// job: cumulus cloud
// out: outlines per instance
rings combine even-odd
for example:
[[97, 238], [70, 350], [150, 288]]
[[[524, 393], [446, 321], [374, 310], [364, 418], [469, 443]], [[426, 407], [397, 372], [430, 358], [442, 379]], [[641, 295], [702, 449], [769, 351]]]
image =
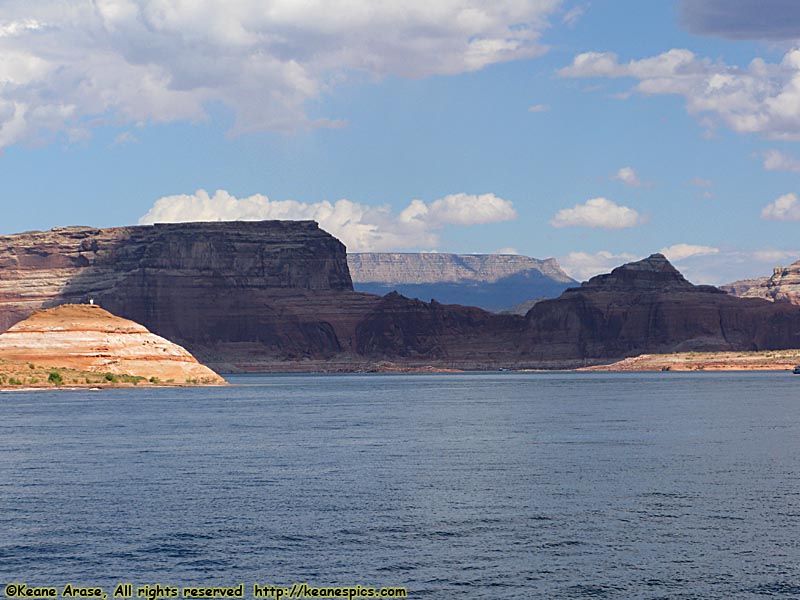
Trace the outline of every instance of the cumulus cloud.
[[796, 194], [789, 193], [781, 196], [773, 202], [765, 206], [761, 212], [761, 218], [764, 219], [784, 221], [800, 221], [800, 203]]
[[557, 258], [559, 263], [568, 275], [579, 281], [584, 281], [596, 275], [609, 272], [618, 266], [641, 258], [629, 253], [624, 253], [617, 254], [607, 251], [600, 251], [595, 253], [577, 252], [572, 252], [564, 256]]
[[719, 248], [709, 246], [684, 244], [682, 243], [663, 248], [659, 252], [672, 262], [676, 262], [690, 257], [704, 255], [715, 254], [719, 253]]
[[699, 57], [687, 49], [673, 49], [656, 56], [622, 63], [616, 54], [591, 52], [576, 55], [572, 64], [559, 72], [562, 77], [585, 78], [632, 78], [639, 81], [630, 91], [646, 95], [672, 94], [685, 97], [688, 113], [698, 116], [708, 127], [712, 116], [737, 132], [759, 134], [772, 139], [800, 140], [800, 48], [786, 53], [780, 63], [769, 63], [759, 58], [754, 59], [746, 68], [728, 65]]
[[763, 168], [770, 171], [781, 171], [800, 172], [800, 160], [778, 150], [774, 149], [766, 150], [762, 155], [763, 159]]
[[618, 170], [616, 174], [611, 177], [612, 180], [617, 180], [630, 187], [642, 187], [643, 183], [639, 178], [633, 167], [623, 167]]
[[633, 227], [643, 223], [643, 219], [635, 209], [619, 205], [603, 197], [590, 199], [583, 204], [576, 205], [572, 208], [559, 210], [550, 222], [551, 225], [558, 228], [572, 226], [613, 229], [619, 229]]
[[800, 39], [800, 4], [795, 0], [681, 0], [679, 7], [682, 24], [691, 32], [696, 34], [713, 35], [730, 39], [746, 39], [777, 40]]
[[536, 56], [546, 51], [539, 37], [563, 0], [499, 0], [489, 3], [478, 0], [375, 2], [368, 0], [206, 0], [199, 2], [176, 2], [165, 0], [5, 0], [0, 8], [0, 147], [57, 132], [88, 129], [97, 120], [124, 124], [208, 119], [207, 105], [225, 105], [235, 116], [234, 133], [255, 130], [290, 130], [343, 125], [335, 118], [311, 119], [305, 112], [306, 103], [354, 73], [375, 77], [390, 75], [414, 78], [470, 72], [497, 63]]
[[382, 251], [436, 247], [439, 241], [438, 231], [447, 226], [464, 226], [505, 221], [516, 218], [516, 213], [511, 202], [490, 194], [475, 195], [453, 194], [429, 203], [416, 199], [398, 214], [394, 214], [388, 206], [373, 207], [345, 199], [308, 203], [291, 200], [274, 201], [261, 194], [238, 198], [221, 189], [211, 196], [204, 190], [199, 190], [193, 194], [168, 196], [157, 200], [148, 212], [138, 220], [140, 224], [168, 222], [250, 220], [316, 220], [321, 227], [341, 240], [351, 252]]

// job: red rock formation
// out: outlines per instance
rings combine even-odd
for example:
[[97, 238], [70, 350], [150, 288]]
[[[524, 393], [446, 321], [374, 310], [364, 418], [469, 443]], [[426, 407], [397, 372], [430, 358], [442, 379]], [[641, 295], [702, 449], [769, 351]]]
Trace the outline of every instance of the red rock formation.
[[355, 343], [355, 325], [379, 298], [353, 293], [343, 245], [312, 222], [265, 221], [259, 222], [192, 223], [101, 229], [74, 227], [0, 237], [0, 332], [37, 309], [72, 302], [86, 302], [91, 298], [110, 311], [145, 325], [152, 331], [191, 349], [195, 353], [225, 362], [225, 355], [265, 355], [287, 359], [320, 358], [350, 350]]
[[292, 369], [318, 369], [327, 360], [339, 369], [373, 360], [387, 360], [406, 364], [472, 368], [564, 366], [601, 362], [637, 354], [691, 349], [714, 350], [800, 348], [800, 307], [732, 297], [713, 287], [691, 285], [660, 255], [621, 267], [565, 292], [560, 298], [539, 302], [524, 316], [494, 315], [475, 308], [411, 300], [394, 293], [381, 297], [353, 292], [343, 245], [312, 222], [261, 222], [193, 223], [107, 229], [69, 228], [0, 237], [0, 331], [42, 307], [93, 299], [105, 308], [187, 348], [202, 361], [220, 369], [279, 370], [290, 360]]
[[773, 302], [786, 302], [800, 306], [800, 260], [786, 267], [774, 267], [772, 276], [729, 284], [726, 290], [738, 296], [748, 298], [761, 298]]
[[131, 321], [117, 317], [95, 305], [63, 305], [55, 308], [37, 311], [30, 317], [16, 324], [0, 336], [0, 359], [57, 368], [66, 368], [103, 374], [129, 375], [183, 383], [189, 380], [205, 383], [221, 384], [225, 381], [214, 372], [201, 364], [183, 348], [149, 332], [145, 327]]
[[714, 287], [692, 285], [660, 254], [616, 268], [610, 274], [594, 277], [579, 287], [568, 290], [557, 299], [538, 302], [527, 315], [527, 332], [520, 354], [537, 364], [572, 362], [576, 364], [646, 353], [657, 353], [699, 350], [753, 350], [787, 348], [800, 348], [800, 308], [770, 304], [758, 299], [735, 298]]

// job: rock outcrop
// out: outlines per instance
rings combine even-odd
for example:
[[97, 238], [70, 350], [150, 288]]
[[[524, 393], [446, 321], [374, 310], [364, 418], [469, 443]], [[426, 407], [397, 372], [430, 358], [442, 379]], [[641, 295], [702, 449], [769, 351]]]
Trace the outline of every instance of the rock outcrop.
[[368, 362], [389, 361], [405, 367], [437, 366], [450, 368], [563, 367], [600, 363], [638, 354], [696, 350], [748, 350], [800, 348], [800, 307], [786, 303], [734, 297], [712, 287], [691, 285], [660, 254], [623, 266], [564, 292], [559, 298], [539, 301], [525, 316], [493, 314], [477, 308], [410, 299], [394, 292], [383, 297], [353, 291], [344, 246], [312, 222], [252, 222], [191, 223], [105, 229], [78, 227], [0, 237], [0, 330], [5, 330], [39, 309], [93, 299], [104, 308], [182, 346], [218, 371], [369, 369]]
[[739, 280], [726, 284], [720, 285], [719, 288], [729, 294], [740, 297], [744, 296], [750, 289], [762, 286], [769, 280], [769, 277], [762, 277], [760, 278], [756, 278]]
[[800, 307], [771, 304], [759, 299], [735, 298], [712, 286], [690, 284], [660, 253], [645, 259], [618, 267], [609, 274], [596, 276], [577, 288], [569, 289], [557, 299], [538, 302], [526, 316], [526, 334], [522, 341], [521, 356], [537, 364], [595, 361], [647, 353], [660, 353], [699, 350], [713, 351], [800, 348]]
[[441, 304], [435, 301], [428, 303], [415, 299], [410, 299], [394, 292], [385, 296], [360, 322], [356, 331], [358, 355], [377, 358], [409, 361], [415, 364], [432, 360], [444, 365], [472, 368], [491, 368], [518, 362], [519, 356], [517, 341], [522, 330], [523, 318], [511, 315], [496, 315], [478, 308]]
[[[742, 298], [761, 298], [773, 302], [786, 302], [800, 306], [800, 260], [786, 267], [777, 267], [773, 269], [773, 274], [769, 277], [739, 282], [725, 286], [726, 290]], [[751, 285], [744, 286], [745, 282]]]
[[473, 255], [434, 253], [348, 253], [348, 262], [355, 290], [382, 295], [395, 291], [407, 297], [426, 300], [434, 299], [442, 303], [475, 306], [497, 312], [535, 298], [557, 296], [568, 287], [577, 283], [563, 272], [555, 259], [540, 260], [520, 255]]
[[267, 355], [284, 359], [322, 358], [348, 351], [355, 345], [355, 324], [380, 299], [353, 292], [343, 244], [310, 221], [186, 223], [104, 229], [72, 227], [0, 237], [0, 332], [41, 308], [67, 303], [86, 302], [91, 298], [113, 313], [140, 323], [153, 332], [186, 347], [203, 360], [224, 365], [228, 356]]
[[38, 311], [28, 318], [16, 324], [0, 336], [0, 360], [30, 363], [32, 365], [70, 369], [101, 374], [127, 375], [163, 381], [221, 384], [225, 381], [212, 370], [202, 365], [185, 349], [159, 336], [153, 334], [137, 323], [117, 317], [95, 305], [63, 305], [58, 307]]

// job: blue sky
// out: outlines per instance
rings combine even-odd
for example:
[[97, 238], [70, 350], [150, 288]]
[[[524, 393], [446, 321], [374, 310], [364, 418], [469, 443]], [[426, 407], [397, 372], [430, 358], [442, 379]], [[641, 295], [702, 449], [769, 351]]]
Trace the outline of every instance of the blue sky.
[[169, 2], [162, 0], [87, 0], [26, 2], [12, 0], [0, 6], [0, 171], [5, 190], [1, 234], [75, 224], [112, 226], [170, 220], [284, 218], [314, 218], [356, 251], [516, 252], [541, 258], [554, 256], [578, 280], [661, 249], [694, 281], [713, 284], [770, 273], [772, 267], [800, 259], [796, 232], [800, 224], [800, 50], [800, 7], [786, 0], [693, 0], [689, 2], [625, 0], [529, 0], [408, 2], [260, 0]]

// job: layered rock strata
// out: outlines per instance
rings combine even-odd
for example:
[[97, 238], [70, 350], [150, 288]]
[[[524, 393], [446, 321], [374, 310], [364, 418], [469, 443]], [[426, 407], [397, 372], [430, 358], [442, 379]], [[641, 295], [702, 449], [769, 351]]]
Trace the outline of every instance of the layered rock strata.
[[569, 289], [557, 299], [538, 302], [526, 316], [526, 334], [521, 342], [521, 356], [541, 365], [562, 361], [590, 361], [641, 354], [702, 350], [710, 351], [800, 348], [800, 307], [771, 304], [759, 299], [734, 298], [716, 287], [690, 284], [660, 253], [646, 259], [618, 267], [609, 274], [596, 276], [577, 288]]
[[[786, 302], [800, 306], [800, 260], [786, 267], [777, 267], [773, 269], [773, 274], [769, 277], [743, 282], [736, 282], [728, 286], [733, 294], [745, 298], [761, 298], [773, 302]], [[751, 283], [745, 287], [744, 283]]]
[[0, 328], [6, 329], [39, 308], [92, 299], [115, 314], [142, 324], [154, 333], [182, 345], [202, 361], [223, 371], [310, 370], [370, 370], [370, 364], [388, 360], [402, 365], [456, 368], [564, 367], [594, 364], [644, 353], [690, 350], [748, 350], [800, 348], [800, 307], [756, 299], [738, 299], [710, 286], [693, 286], [660, 254], [629, 264], [566, 291], [558, 298], [540, 301], [524, 316], [492, 314], [476, 308], [410, 299], [395, 293], [382, 297], [353, 291], [344, 246], [312, 222], [259, 222], [191, 223], [105, 229], [78, 227], [0, 237]]
[[425, 300], [435, 299], [442, 303], [475, 306], [497, 312], [534, 298], [558, 296], [563, 290], [577, 283], [563, 272], [555, 259], [540, 260], [520, 255], [473, 255], [434, 253], [357, 253], [348, 255], [348, 262], [355, 290], [382, 295], [395, 291], [407, 297]]
[[155, 333], [185, 346], [197, 354], [222, 360], [228, 353], [278, 356], [285, 359], [322, 358], [354, 348], [357, 321], [379, 299], [353, 293], [343, 245], [311, 221], [268, 221], [260, 222], [188, 223], [103, 229], [72, 227], [0, 237], [0, 332], [39, 309], [65, 303], [88, 302], [90, 298], [113, 313], [143, 324]]
[[130, 375], [152, 380], [214, 384], [221, 384], [225, 381], [212, 370], [202, 365], [185, 349], [159, 336], [153, 334], [137, 323], [117, 317], [95, 305], [63, 305], [55, 308], [36, 311], [32, 316], [16, 324], [0, 336], [0, 360], [31, 363], [31, 365], [71, 369], [102, 374]]

